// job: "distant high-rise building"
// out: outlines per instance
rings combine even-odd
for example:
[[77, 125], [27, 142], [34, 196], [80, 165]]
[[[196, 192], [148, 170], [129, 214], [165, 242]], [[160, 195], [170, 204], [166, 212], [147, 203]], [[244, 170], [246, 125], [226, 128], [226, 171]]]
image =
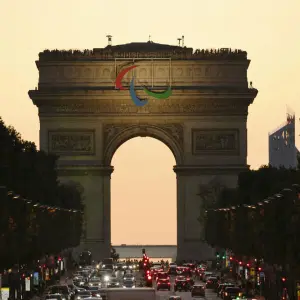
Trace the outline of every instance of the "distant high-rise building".
[[274, 167], [297, 168], [297, 155], [298, 151], [295, 144], [295, 115], [293, 114], [287, 113], [287, 121], [271, 133], [269, 133], [269, 164]]

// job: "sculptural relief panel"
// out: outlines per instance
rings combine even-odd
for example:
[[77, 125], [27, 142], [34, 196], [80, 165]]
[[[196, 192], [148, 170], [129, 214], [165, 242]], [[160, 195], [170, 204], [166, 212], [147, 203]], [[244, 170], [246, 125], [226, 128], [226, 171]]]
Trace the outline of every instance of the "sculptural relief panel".
[[48, 149], [49, 153], [52, 153], [63, 156], [82, 156], [82, 155], [86, 156], [95, 155], [95, 130], [71, 129], [65, 129], [63, 130], [52, 130], [48, 131]]
[[192, 129], [192, 153], [195, 155], [239, 155], [240, 150], [239, 137], [239, 129]]

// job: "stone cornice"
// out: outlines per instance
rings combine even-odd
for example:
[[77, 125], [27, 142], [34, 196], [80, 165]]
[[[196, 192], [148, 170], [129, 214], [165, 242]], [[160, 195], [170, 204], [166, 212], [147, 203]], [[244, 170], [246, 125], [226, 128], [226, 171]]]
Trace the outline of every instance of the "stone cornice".
[[[114, 97], [123, 100], [129, 100], [128, 91], [122, 91], [114, 89], [92, 89], [83, 87], [79, 89], [62, 89], [64, 88], [45, 90], [47, 89], [37, 90], [30, 90], [28, 93], [34, 104], [38, 106], [47, 101], [55, 101], [55, 99], [64, 100], [70, 100], [74, 101], [78, 100], [82, 101], [84, 96], [84, 101], [91, 100], [110, 100]], [[183, 99], [187, 98], [208, 99], [248, 99], [253, 101], [258, 94], [258, 90], [253, 88], [250, 89], [246, 88], [210, 88], [202, 89], [198, 87], [194, 89], [191, 87], [183, 87], [176, 89], [173, 87], [172, 99], [178, 98]]]
[[237, 175], [241, 172], [246, 171], [249, 169], [249, 165], [221, 165], [223, 166], [215, 165], [203, 165], [199, 166], [189, 165], [184, 165], [180, 166], [174, 166], [173, 170], [177, 175], [178, 176], [191, 176], [204, 175], [208, 175], [212, 174], [213, 175], [224, 174], [229, 175], [227, 174]]
[[36, 91], [29, 92], [35, 105], [39, 107], [39, 114], [47, 116], [71, 116], [78, 117], [86, 115], [99, 115], [146, 116], [178, 115], [182, 116], [199, 115], [247, 115], [248, 111], [248, 107], [253, 101], [258, 91], [253, 89], [249, 89], [239, 92], [221, 91], [217, 93], [212, 91], [208, 92], [194, 91], [175, 91], [171, 99], [167, 99], [159, 101], [150, 101], [148, 105], [141, 107], [136, 107], [129, 97], [128, 93], [112, 91], [108, 92], [92, 91], [83, 92], [85, 91], [55, 93]]

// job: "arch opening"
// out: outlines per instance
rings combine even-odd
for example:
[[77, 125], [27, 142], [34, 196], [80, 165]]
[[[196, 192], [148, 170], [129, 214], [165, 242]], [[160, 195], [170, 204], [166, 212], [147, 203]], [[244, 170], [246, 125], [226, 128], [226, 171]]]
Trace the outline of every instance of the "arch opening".
[[140, 126], [139, 124], [134, 126], [130, 126], [124, 130], [119, 133], [114, 135], [112, 139], [105, 145], [104, 156], [104, 165], [111, 165], [114, 154], [118, 149], [122, 145], [128, 141], [134, 138], [139, 137], [149, 137], [161, 141], [164, 145], [168, 147], [173, 154], [175, 159], [176, 165], [181, 165], [183, 161], [183, 151], [181, 146], [179, 142], [171, 135], [165, 130], [157, 126], [147, 125]]
[[156, 138], [150, 137], [145, 138], [137, 137], [132, 137], [121, 144], [114, 152], [111, 163], [115, 168], [111, 178], [111, 241], [113, 245], [128, 244], [151, 245], [177, 245], [177, 187], [176, 174], [172, 171], [173, 167], [176, 163], [175, 157], [168, 146]]

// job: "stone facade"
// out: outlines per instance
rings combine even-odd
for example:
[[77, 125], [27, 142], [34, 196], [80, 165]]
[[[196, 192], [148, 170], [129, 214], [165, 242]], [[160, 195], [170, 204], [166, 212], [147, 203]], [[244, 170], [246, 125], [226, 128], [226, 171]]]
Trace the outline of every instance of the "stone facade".
[[[111, 229], [110, 224], [110, 176], [113, 171], [111, 160], [117, 148], [131, 138], [139, 136], [150, 136], [160, 140], [168, 146], [174, 155], [176, 162], [174, 169], [177, 175], [177, 238], [179, 259], [207, 259], [211, 254], [211, 250], [203, 241], [203, 228], [199, 219], [201, 189], [217, 179], [223, 186], [236, 187], [238, 172], [247, 169], [247, 121], [248, 107], [257, 95], [257, 89], [248, 88], [247, 71], [250, 62], [243, 51], [222, 50], [213, 52], [208, 52], [158, 44], [154, 51], [149, 43], [139, 43], [136, 48], [124, 45], [83, 52], [61, 51], [46, 51], [40, 54], [40, 58], [37, 64], [39, 71], [39, 88], [28, 92], [30, 97], [39, 110], [40, 124], [40, 149], [60, 155], [58, 168], [61, 180], [70, 180], [79, 182], [84, 189], [86, 228], [81, 247], [90, 248], [98, 259], [110, 256]], [[148, 98], [149, 102], [145, 107], [136, 107], [131, 99], [127, 90], [121, 91], [114, 88], [115, 81], [118, 71], [130, 64], [135, 64], [139, 67], [126, 75], [122, 86], [128, 85], [132, 75], [136, 75], [136, 84], [137, 90], [145, 85], [157, 90], [162, 90], [171, 85], [173, 92], [170, 98], [162, 100]], [[137, 95], [144, 96], [141, 89]]]

